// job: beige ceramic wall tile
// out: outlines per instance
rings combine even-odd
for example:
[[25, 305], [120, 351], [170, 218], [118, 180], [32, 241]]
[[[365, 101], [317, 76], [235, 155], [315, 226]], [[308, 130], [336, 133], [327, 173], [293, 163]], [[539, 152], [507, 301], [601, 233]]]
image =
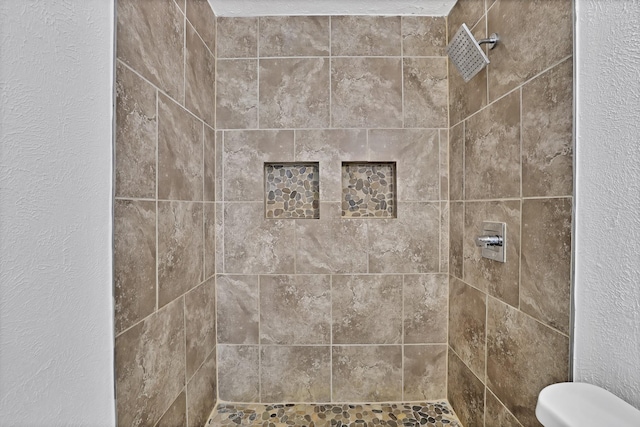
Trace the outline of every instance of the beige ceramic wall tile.
[[116, 385], [117, 419], [119, 425], [154, 425], [171, 405], [184, 387], [185, 358], [183, 300], [178, 299], [116, 338], [115, 345]]
[[260, 344], [329, 344], [331, 340], [331, 281], [328, 275], [299, 275], [290, 275], [260, 276]]
[[447, 344], [439, 345], [410, 345], [404, 347], [404, 368], [403, 401], [426, 401], [441, 400], [446, 398], [447, 358]]
[[447, 42], [447, 22], [445, 17], [415, 16], [404, 16], [401, 18], [402, 30], [402, 44], [404, 56], [446, 56], [445, 49]]
[[258, 112], [258, 61], [255, 59], [219, 60], [217, 62], [217, 92], [216, 106], [217, 120], [216, 125], [218, 129], [234, 129], [257, 128]]
[[404, 343], [447, 343], [447, 302], [448, 278], [447, 274], [429, 274], [427, 275], [405, 275], [403, 296], [404, 302]]
[[520, 300], [520, 307], [523, 311], [568, 335], [570, 331], [571, 254], [572, 199], [538, 199], [538, 200], [523, 200], [522, 225], [522, 268]]
[[162, 307], [198, 284], [203, 280], [203, 208], [201, 203], [179, 202], [158, 202], [158, 306]]
[[[489, 73], [489, 92], [491, 100], [495, 100], [532, 77], [570, 55], [573, 49], [573, 20], [572, 16], [573, 4], [571, 0], [538, 1], [522, 2], [511, 0], [497, 0], [487, 14], [489, 33], [499, 32], [501, 41], [488, 55], [491, 62]], [[531, 43], [532, 40], [544, 40], [544, 43]]]
[[331, 20], [331, 52], [333, 56], [401, 56], [401, 20], [399, 16], [392, 17], [374, 16], [333, 16]]
[[487, 390], [486, 393], [486, 411], [485, 426], [515, 427], [522, 427], [515, 417], [510, 413], [494, 395], [491, 391]]
[[155, 232], [156, 214], [154, 202], [140, 201], [129, 201], [115, 200], [114, 205], [114, 272], [115, 328], [116, 334], [126, 329], [153, 312], [156, 304], [155, 298], [156, 288], [156, 245]]
[[520, 95], [518, 90], [507, 96], [486, 108], [467, 120], [465, 126], [465, 155], [464, 159], [465, 167], [465, 196], [467, 200], [508, 198], [520, 196]]
[[260, 57], [320, 56], [329, 56], [329, 48], [330, 29], [328, 16], [272, 16], [270, 17], [259, 17], [259, 24], [260, 32], [259, 41]]
[[210, 51], [215, 55], [216, 39], [216, 18], [210, 5], [207, 0], [186, 0], [186, 17], [196, 30]]
[[291, 243], [295, 240], [294, 235], [294, 223], [290, 220], [264, 219], [264, 207], [262, 203], [226, 203], [224, 217], [224, 256], [225, 272], [243, 274], [294, 274], [295, 248]]
[[329, 60], [324, 58], [286, 58], [284, 59], [261, 59], [259, 63], [259, 122], [261, 128], [320, 128], [329, 127]]
[[178, 6], [184, 15], [186, 8], [186, 0], [174, 0], [174, 1]]
[[404, 127], [437, 128], [445, 128], [448, 124], [448, 105], [447, 60], [443, 58], [403, 58], [403, 78], [404, 92], [403, 96], [404, 106]]
[[332, 277], [332, 307], [333, 343], [342, 344], [398, 344], [402, 342], [402, 315], [399, 309], [402, 305], [402, 275], [338, 275]]
[[185, 294], [185, 324], [186, 346], [186, 375], [189, 380], [215, 346], [216, 342], [215, 293], [215, 279], [213, 278]]
[[439, 130], [439, 151], [440, 189], [440, 200], [449, 200], [449, 131], [447, 128]]
[[217, 22], [217, 58], [257, 58], [258, 24], [258, 17], [252, 17], [242, 18], [234, 17], [218, 17]]
[[573, 61], [569, 59], [522, 87], [522, 175], [523, 197], [544, 196], [571, 196], [573, 189]]
[[259, 324], [259, 276], [218, 275], [216, 283], [217, 293], [216, 307], [217, 323], [217, 343], [222, 344], [258, 344]]
[[[224, 222], [224, 203], [215, 203], [215, 271], [218, 273], [224, 273], [224, 230], [223, 226]], [[205, 237], [207, 240], [210, 236], [209, 232], [205, 228]]]
[[216, 403], [217, 388], [216, 379], [216, 353], [214, 349], [209, 355], [189, 382], [187, 386], [188, 416], [188, 427], [200, 427], [206, 425], [208, 418]]
[[216, 241], [217, 237], [216, 232], [216, 204], [212, 203], [206, 203], [203, 205], [204, 211], [204, 278], [207, 279], [211, 277], [215, 274], [216, 262]]
[[[519, 275], [520, 253], [520, 201], [506, 201], [504, 202], [465, 202], [464, 222], [465, 226], [463, 247], [464, 255], [464, 281], [469, 284], [517, 308], [519, 301]], [[481, 249], [475, 246], [475, 237], [482, 235], [482, 221], [506, 222], [506, 262], [502, 263], [481, 257]]]
[[450, 207], [450, 216], [449, 245], [450, 261], [449, 265], [450, 269], [450, 274], [458, 278], [463, 278], [463, 265], [464, 259], [463, 255], [464, 239], [464, 203], [458, 202], [451, 202]]
[[369, 130], [369, 161], [379, 161], [383, 162], [396, 161], [397, 195], [398, 201], [416, 201], [439, 200], [440, 196], [439, 149], [439, 131], [434, 129], [407, 129], [377, 130]]
[[119, 0], [117, 4], [117, 45], [116, 49], [117, 57], [176, 100], [182, 102], [184, 98], [184, 16], [176, 4], [171, 0], [148, 1], [126, 0]]
[[333, 401], [342, 402], [390, 402], [402, 400], [402, 353], [401, 346], [333, 346], [332, 351], [333, 370], [332, 368]]
[[203, 124], [180, 106], [164, 95], [160, 95], [158, 107], [158, 199], [177, 200], [202, 201], [203, 197]]
[[331, 398], [331, 351], [329, 346], [263, 346], [261, 350], [261, 402], [329, 402]]
[[485, 409], [484, 404], [485, 386], [465, 365], [452, 350], [449, 350], [448, 361], [448, 399], [455, 411], [461, 423], [466, 427], [484, 427], [484, 415]]
[[440, 213], [441, 211], [440, 223], [440, 273], [449, 273], [449, 239], [450, 221], [449, 223], [450, 215], [450, 203], [446, 201], [442, 201], [440, 204]]
[[[224, 197], [226, 201], [257, 201], [264, 202], [265, 195], [264, 178], [264, 162], [289, 162], [294, 160], [294, 131], [286, 131], [261, 130], [259, 131], [230, 131], [224, 133]], [[264, 211], [259, 216], [264, 219]]]
[[435, 273], [439, 271], [440, 231], [440, 203], [415, 203], [406, 202], [398, 204], [398, 217], [394, 219], [382, 219], [369, 222], [369, 272], [374, 273]]
[[172, 404], [170, 408], [163, 414], [161, 418], [156, 425], [156, 427], [163, 427], [186, 426], [187, 423], [186, 418], [187, 414], [186, 401], [186, 394], [183, 390], [180, 394]]
[[243, 346], [217, 345], [218, 359], [218, 384], [219, 400], [231, 402], [243, 402], [250, 403], [259, 401], [259, 346]]
[[156, 89], [123, 65], [120, 61], [116, 61], [116, 106], [115, 110], [116, 118], [115, 157], [115, 196], [120, 197], [155, 198], [156, 192], [156, 128], [157, 124], [156, 109]]
[[535, 414], [537, 397], [542, 388], [553, 383], [567, 381], [569, 364], [569, 338], [546, 327], [519, 311], [490, 297], [488, 306], [487, 343], [487, 385], [519, 421], [523, 426], [537, 425]]
[[450, 305], [449, 310], [449, 344], [456, 353], [475, 374], [479, 378], [483, 379], [485, 371], [486, 316], [486, 295], [478, 290], [453, 277], [450, 284], [449, 296]]
[[448, 35], [450, 41], [453, 38], [460, 26], [464, 23], [471, 29], [475, 27], [478, 23], [482, 25], [480, 21], [485, 12], [485, 0], [458, 0], [450, 12], [448, 18], [448, 26], [449, 24]]
[[204, 201], [215, 201], [217, 189], [216, 186], [216, 155], [216, 134], [215, 130], [205, 125], [204, 128], [204, 172], [203, 170], [204, 178]]
[[402, 127], [402, 64], [400, 58], [334, 58], [332, 62], [331, 75], [332, 95], [331, 100], [332, 126], [341, 128], [348, 127], [368, 127], [381, 128], [388, 127], [395, 128]]
[[451, 128], [449, 135], [449, 146], [450, 198], [452, 200], [464, 200], [464, 122], [463, 122]]
[[[220, 202], [224, 200], [223, 193], [223, 147], [224, 133], [220, 131], [216, 131], [215, 158], [215, 201]], [[206, 187], [205, 189], [205, 199], [206, 197]]]
[[185, 73], [185, 105], [187, 109], [211, 126], [215, 126], [215, 100], [216, 94], [215, 89], [216, 63], [215, 56], [209, 50], [191, 25], [187, 22], [186, 31], [186, 50]]
[[342, 193], [342, 162], [367, 160], [367, 130], [349, 129], [323, 129], [321, 130], [295, 130], [295, 160], [306, 162], [319, 162], [320, 168], [320, 198], [321, 202], [340, 201]]

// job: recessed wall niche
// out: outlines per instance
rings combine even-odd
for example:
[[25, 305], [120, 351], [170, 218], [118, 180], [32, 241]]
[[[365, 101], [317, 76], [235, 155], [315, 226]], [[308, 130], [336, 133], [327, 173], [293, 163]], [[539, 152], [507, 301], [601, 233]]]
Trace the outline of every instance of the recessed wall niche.
[[342, 216], [348, 218], [396, 218], [397, 214], [396, 207], [396, 162], [342, 162]]
[[264, 163], [265, 185], [265, 217], [271, 219], [319, 219], [319, 163], [306, 162], [302, 163]]

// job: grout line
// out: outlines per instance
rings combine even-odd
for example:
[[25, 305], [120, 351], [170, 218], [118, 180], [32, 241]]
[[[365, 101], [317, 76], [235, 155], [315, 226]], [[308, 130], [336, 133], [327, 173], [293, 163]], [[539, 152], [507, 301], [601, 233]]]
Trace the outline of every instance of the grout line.
[[333, 401], [333, 375], [334, 371], [333, 360], [333, 349], [334, 345], [333, 338], [333, 324], [334, 326], [333, 317], [333, 298], [334, 294], [333, 287], [333, 276], [331, 275], [329, 276], [330, 284], [330, 312], [329, 317], [330, 325], [330, 341], [329, 345], [330, 359], [330, 376], [329, 380], [330, 390], [330, 401]]
[[487, 398], [487, 394], [486, 392], [487, 388], [486, 384], [488, 381], [488, 371], [487, 367], [489, 358], [488, 355], [488, 335], [489, 323], [488, 310], [489, 312], [488, 303], [488, 294], [484, 295], [485, 303], [485, 322], [484, 353], [484, 379], [483, 383], [484, 387], [484, 404], [483, 423], [486, 427], [486, 412], [487, 403], [486, 405]]
[[158, 427], [159, 424], [162, 419], [169, 411], [181, 393], [185, 393], [185, 400], [186, 398], [186, 385], [178, 394], [178, 395], [171, 403], [164, 412], [160, 415], [158, 419], [153, 425], [154, 427]]
[[160, 120], [159, 115], [159, 94], [156, 88], [156, 112], [155, 114], [156, 118], [155, 141], [155, 218], [155, 244], [156, 248], [155, 255], [156, 260], [155, 267], [155, 288], [156, 294], [155, 309], [156, 313], [159, 309], [159, 264], [160, 266], [159, 257], [159, 235], [158, 231], [159, 227], [159, 210], [158, 197], [159, 193], [158, 189], [159, 185], [159, 123]]
[[523, 129], [522, 125], [523, 121], [522, 97], [522, 87], [520, 87], [519, 95], [519, 110], [520, 133], [519, 144], [519, 167], [520, 189], [520, 199], [521, 197], [520, 206], [519, 243], [518, 262], [518, 309], [521, 310], [521, 298], [522, 276], [522, 253], [523, 211], [524, 205], [522, 201], [523, 191]]
[[[206, 209], [205, 200], [205, 182], [206, 178], [205, 169], [205, 131], [204, 122], [203, 120], [202, 135], [202, 160], [201, 164], [202, 168], [202, 226], [202, 260], [203, 264], [202, 266], [203, 280], [206, 281], [208, 277], [207, 265], [206, 263], [207, 259], [206, 254], [206, 222], [205, 207]], [[215, 161], [215, 142], [214, 144], [214, 163]], [[215, 134], [214, 136], [214, 142], [215, 140]], [[214, 177], [214, 183], [215, 181], [215, 175]], [[214, 210], [215, 212], [215, 205]], [[215, 194], [214, 197], [215, 200]]]
[[[189, 401], [188, 397], [189, 397], [188, 389], [187, 366], [187, 355], [186, 330], [187, 332], [186, 323], [186, 298], [183, 294], [182, 298], [183, 306], [183, 323], [184, 355], [184, 362], [185, 360], [184, 369], [184, 375], [185, 383], [184, 381], [185, 393], [185, 407], [189, 408]], [[189, 410], [188, 412], [188, 408], [185, 412], [186, 412], [186, 421], [188, 426]], [[195, 376], [197, 370], [193, 372]]]
[[256, 125], [257, 129], [260, 129], [260, 63], [261, 59], [260, 54], [260, 20], [258, 17], [257, 21], [256, 48], [256, 68], [257, 66], [256, 75], [256, 117]]
[[184, 13], [183, 30], [183, 101], [180, 105], [186, 106], [186, 80], [187, 78], [186, 73], [187, 51], [187, 46], [186, 42], [187, 36], [187, 24], [186, 13]]
[[401, 347], [401, 399], [404, 400], [405, 378], [404, 374], [405, 370], [405, 355], [404, 351], [405, 345], [405, 294], [406, 296], [405, 287], [405, 277], [406, 276], [402, 275], [402, 283], [401, 294], [402, 302], [401, 325], [401, 335], [400, 340], [402, 344]]
[[225, 157], [226, 159], [225, 150], [225, 142], [226, 134], [223, 132], [221, 132], [221, 142], [222, 146], [220, 147], [221, 169], [220, 173], [221, 175], [221, 193], [220, 191], [221, 199], [221, 208], [220, 206], [221, 214], [221, 224], [222, 236], [220, 236], [221, 242], [221, 254], [222, 258], [221, 262], [222, 268], [222, 273], [226, 272], [225, 240], [224, 236], [225, 228], [225, 189], [226, 182], [225, 177]]
[[257, 291], [258, 297], [258, 341], [257, 345], [258, 349], [258, 401], [262, 403], [262, 348], [263, 346], [261, 338], [261, 291], [262, 279], [260, 275], [258, 275], [258, 287]]
[[328, 19], [329, 23], [329, 128], [333, 128], [332, 103], [333, 103], [332, 98], [332, 92], [333, 72], [332, 49], [332, 19], [330, 15]]

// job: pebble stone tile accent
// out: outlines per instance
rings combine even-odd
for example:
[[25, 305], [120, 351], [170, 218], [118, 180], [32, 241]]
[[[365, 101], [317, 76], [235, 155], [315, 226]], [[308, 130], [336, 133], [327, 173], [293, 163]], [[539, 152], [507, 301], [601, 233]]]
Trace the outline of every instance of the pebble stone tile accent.
[[267, 218], [281, 219], [285, 218], [306, 219], [319, 219], [319, 163], [298, 163], [294, 164], [272, 163], [265, 163], [265, 174], [266, 196], [265, 214]]
[[463, 427], [460, 423], [447, 402], [427, 402], [421, 403], [389, 404], [385, 403], [371, 404], [219, 404], [206, 425], [211, 427], [248, 426], [275, 427], [376, 427], [380, 426], [399, 427], [417, 427], [421, 426], [432, 427]]
[[343, 195], [342, 206], [342, 216], [350, 218], [365, 218], [369, 217], [380, 218], [396, 218], [396, 195], [395, 191], [396, 183], [396, 164], [391, 162], [383, 163], [362, 163], [343, 163], [342, 168]]

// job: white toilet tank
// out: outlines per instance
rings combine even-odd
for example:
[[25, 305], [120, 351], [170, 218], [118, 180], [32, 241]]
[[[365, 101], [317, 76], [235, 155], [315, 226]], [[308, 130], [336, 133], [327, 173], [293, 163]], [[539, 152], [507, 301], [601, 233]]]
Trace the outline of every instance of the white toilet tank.
[[640, 427], [640, 411], [608, 391], [591, 384], [572, 382], [552, 384], [544, 389], [539, 394], [536, 410], [536, 417], [546, 427], [600, 427], [604, 426], [627, 427]]

